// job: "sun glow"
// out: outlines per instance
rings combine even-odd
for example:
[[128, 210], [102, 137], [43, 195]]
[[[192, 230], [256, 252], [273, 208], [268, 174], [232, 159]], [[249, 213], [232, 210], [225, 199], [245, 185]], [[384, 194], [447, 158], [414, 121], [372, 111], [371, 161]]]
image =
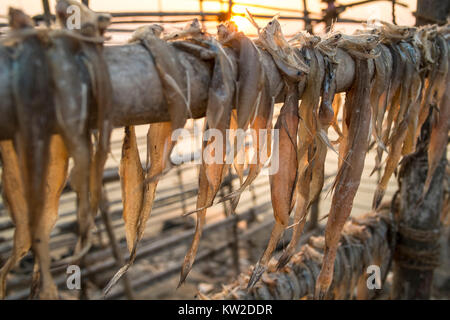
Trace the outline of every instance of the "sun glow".
[[254, 34], [256, 30], [255, 29], [248, 19], [242, 16], [238, 15], [234, 15], [231, 17], [231, 21], [232, 21], [237, 25], [238, 29], [246, 34]]

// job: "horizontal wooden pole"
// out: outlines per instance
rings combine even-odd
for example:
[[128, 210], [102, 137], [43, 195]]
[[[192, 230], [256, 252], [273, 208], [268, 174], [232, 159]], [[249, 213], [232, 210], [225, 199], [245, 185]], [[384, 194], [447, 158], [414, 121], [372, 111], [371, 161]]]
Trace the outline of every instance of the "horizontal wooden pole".
[[[368, 267], [374, 265], [380, 267], [379, 279], [383, 282], [388, 271], [392, 253], [389, 243], [389, 235], [391, 231], [391, 222], [387, 205], [379, 212], [369, 213], [349, 221], [344, 229], [341, 244], [338, 248], [333, 281], [330, 291], [333, 299], [353, 299], [354, 288], [358, 288], [357, 299], [370, 299], [378, 290], [373, 289], [369, 290], [366, 281]], [[320, 236], [309, 240], [291, 260], [286, 267], [278, 271], [270, 267], [266, 276], [249, 291], [246, 287], [249, 277], [249, 271], [240, 275], [239, 279], [228, 285], [220, 292], [209, 296], [210, 299], [221, 300], [295, 300], [303, 298], [311, 298], [314, 294], [315, 282], [321, 266], [323, 254], [324, 237]]]
[[[112, 109], [110, 116], [116, 128], [128, 125], [138, 125], [166, 121], [170, 120], [162, 90], [162, 86], [153, 61], [148, 52], [144, 47], [138, 44], [128, 44], [116, 46], [107, 46], [103, 52], [110, 72], [113, 90]], [[0, 140], [12, 139], [17, 129], [17, 124], [11, 86], [11, 57], [4, 47], [0, 46]], [[199, 118], [205, 115], [208, 96], [208, 89], [211, 76], [211, 62], [203, 61], [195, 56], [177, 49], [179, 55], [184, 57], [189, 63], [187, 67], [191, 78], [191, 112], [194, 118]], [[354, 73], [354, 61], [345, 51], [338, 49], [337, 58], [339, 65], [337, 71], [337, 87], [339, 93], [349, 88], [353, 81]], [[275, 92], [276, 88], [280, 89], [280, 84], [283, 80], [269, 53], [263, 52], [262, 60], [266, 74], [270, 75], [271, 89], [271, 94], [276, 97], [277, 102], [283, 102], [283, 91]], [[226, 48], [228, 54], [237, 69], [235, 52]]]

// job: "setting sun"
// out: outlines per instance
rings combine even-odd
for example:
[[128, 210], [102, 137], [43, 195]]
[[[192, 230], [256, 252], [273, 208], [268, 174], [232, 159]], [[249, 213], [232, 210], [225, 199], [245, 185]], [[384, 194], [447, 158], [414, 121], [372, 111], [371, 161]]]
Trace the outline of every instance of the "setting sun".
[[238, 29], [246, 34], [254, 34], [256, 30], [255, 29], [255, 28], [250, 22], [248, 19], [242, 16], [238, 15], [233, 15], [231, 19], [238, 27]]

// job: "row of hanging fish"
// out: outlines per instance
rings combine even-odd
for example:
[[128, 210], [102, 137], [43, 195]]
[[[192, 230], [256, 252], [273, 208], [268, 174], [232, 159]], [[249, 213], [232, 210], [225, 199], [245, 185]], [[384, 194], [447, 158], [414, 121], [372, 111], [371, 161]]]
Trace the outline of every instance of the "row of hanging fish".
[[[324, 166], [328, 148], [339, 156], [338, 172], [333, 187], [332, 209], [329, 213], [325, 236], [326, 244], [322, 269], [317, 281], [316, 298], [324, 298], [332, 280], [335, 256], [342, 229], [350, 214], [354, 198], [359, 186], [366, 156], [370, 145], [377, 148], [376, 170], [384, 170], [372, 202], [375, 210], [380, 204], [388, 182], [402, 157], [413, 152], [421, 128], [431, 111], [433, 132], [430, 144], [429, 171], [423, 194], [427, 192], [433, 172], [445, 149], [448, 128], [447, 107], [440, 104], [445, 88], [448, 65], [447, 25], [439, 28], [435, 26], [420, 28], [400, 27], [382, 22], [380, 26], [358, 32], [350, 36], [335, 32], [319, 37], [301, 31], [288, 42], [283, 36], [280, 24], [275, 17], [264, 29], [259, 27], [249, 13], [249, 18], [258, 31], [258, 38], [254, 43], [229, 22], [218, 26], [217, 40], [202, 32], [197, 21], [188, 24], [184, 30], [164, 36], [159, 28], [156, 39], [153, 31], [157, 26], [144, 27], [136, 32], [133, 41], [141, 41], [151, 52], [159, 72], [166, 70], [166, 74], [160, 75], [163, 85], [168, 74], [181, 79], [180, 71], [171, 73], [159, 59], [170, 59], [170, 55], [155, 57], [156, 48], [148, 46], [148, 41], [176, 47], [194, 54], [203, 60], [214, 56], [213, 73], [209, 89], [205, 129], [218, 129], [225, 135], [225, 129], [268, 129], [263, 144], [270, 144], [271, 129], [279, 130], [276, 151], [272, 156], [270, 146], [265, 158], [247, 165], [235, 161], [234, 166], [242, 187], [219, 201], [231, 200], [233, 211], [237, 206], [240, 194], [255, 180], [269, 156], [279, 161], [279, 170], [270, 177], [271, 193], [275, 224], [267, 247], [254, 269], [248, 285], [252, 287], [264, 272], [275, 248], [284, 231], [288, 227], [290, 214], [294, 210], [293, 237], [278, 263], [279, 268], [283, 267], [293, 255], [304, 227], [309, 207], [320, 195], [324, 182]], [[214, 200], [229, 166], [223, 162], [217, 163], [202, 163], [200, 167], [197, 207], [197, 223], [194, 238], [185, 258], [180, 278], [180, 286], [191, 269], [197, 252], [208, 207], [214, 205]], [[145, 212], [133, 210], [135, 202], [146, 198], [149, 191], [153, 202], [157, 178], [170, 161], [162, 152], [173, 147], [169, 143], [170, 130], [156, 130], [152, 133], [151, 124], [148, 138], [149, 144], [159, 141], [153, 148], [160, 151], [159, 158], [168, 160], [156, 170], [147, 171], [151, 192], [145, 186], [139, 194], [135, 194], [134, 182], [129, 183], [129, 198], [125, 197], [126, 218], [140, 223], [126, 222], [132, 229], [145, 223], [151, 210], [151, 203], [146, 202]], [[353, 84], [346, 94], [344, 106], [338, 98], [336, 74], [339, 62], [336, 58], [337, 50], [344, 50], [354, 59], [355, 75]], [[262, 54], [270, 55], [284, 81], [282, 88], [272, 88], [261, 59]], [[182, 93], [189, 85], [189, 74], [183, 81], [172, 81], [178, 88], [170, 87], [171, 93], [179, 95], [177, 117], [171, 119], [178, 122], [190, 107], [181, 103], [190, 100]], [[130, 165], [123, 163], [121, 173], [135, 165], [141, 170], [140, 159], [131, 159], [131, 154], [138, 158], [137, 145], [130, 149], [127, 142], [135, 140], [134, 133], [126, 129], [123, 159], [129, 160]], [[279, 90], [284, 90], [284, 103], [273, 129], [272, 122], [274, 103]], [[330, 126], [340, 135], [338, 141], [332, 142], [327, 138]], [[234, 66], [227, 57], [228, 49], [233, 50], [237, 62]], [[135, 235], [142, 237], [141, 231], [131, 233], [131, 239], [135, 239], [132, 250], [137, 249]], [[343, 109], [342, 126], [337, 122], [339, 109]], [[124, 267], [109, 285], [109, 290], [123, 272]], [[240, 148], [234, 154], [236, 158], [246, 149]], [[169, 111], [172, 107], [170, 99], [166, 97]], [[202, 151], [206, 149], [210, 141], [206, 139]], [[387, 159], [382, 163], [383, 152], [387, 152]], [[128, 177], [123, 173], [121, 181], [126, 182]], [[244, 178], [244, 166], [250, 170]], [[236, 139], [229, 142], [236, 147]], [[257, 149], [255, 154], [261, 156]]]
[[[388, 182], [403, 156], [413, 153], [422, 127], [429, 117], [432, 129], [429, 151], [429, 170], [423, 193], [427, 193], [433, 174], [447, 144], [449, 106], [441, 103], [446, 88], [448, 69], [448, 25], [418, 28], [400, 27], [386, 23], [348, 35], [332, 32], [320, 37], [301, 31], [287, 42], [276, 17], [262, 28], [248, 15], [258, 32], [258, 40], [251, 41], [231, 22], [219, 25], [217, 38], [204, 32], [196, 19], [178, 32], [168, 33], [159, 25], [142, 26], [133, 35], [129, 42], [141, 45], [148, 51], [161, 82], [170, 122], [151, 124], [148, 131], [146, 165], [142, 166], [133, 126], [126, 127], [119, 172], [121, 181], [126, 240], [130, 255], [129, 261], [116, 274], [104, 290], [105, 295], [134, 262], [138, 245], [151, 212], [158, 180], [174, 166], [169, 157], [177, 142], [171, 140], [173, 131], [184, 127], [187, 119], [191, 117], [191, 76], [187, 62], [179, 52], [184, 51], [210, 64], [212, 77], [209, 84], [202, 153], [217, 159], [213, 145], [218, 143], [206, 131], [214, 128], [225, 137], [228, 129], [250, 129], [265, 133], [254, 140], [255, 160], [244, 164], [238, 158], [249, 152], [233, 137], [227, 137], [235, 152], [233, 166], [240, 179], [240, 189], [218, 201], [231, 201], [233, 211], [237, 207], [241, 193], [257, 178], [268, 159], [279, 162], [279, 170], [270, 176], [271, 196], [275, 222], [269, 242], [248, 283], [251, 288], [264, 272], [293, 211], [293, 236], [277, 266], [281, 269], [292, 257], [304, 227], [310, 205], [318, 198], [323, 188], [325, 160], [329, 149], [339, 157], [338, 172], [332, 190], [332, 204], [326, 227], [323, 265], [317, 281], [316, 298], [324, 298], [331, 283], [336, 252], [342, 229], [350, 214], [354, 198], [359, 186], [366, 156], [370, 146], [377, 149], [375, 170], [383, 171], [373, 202], [374, 210], [380, 205]], [[62, 30], [34, 29], [28, 17], [20, 11], [11, 10], [11, 33], [2, 43], [11, 53], [14, 94], [19, 130], [14, 140], [0, 143], [4, 169], [2, 178], [6, 199], [16, 226], [13, 254], [0, 272], [0, 294], [4, 297], [6, 275], [31, 247], [37, 258], [40, 276], [40, 297], [58, 297], [51, 277], [48, 245], [49, 235], [57, 217], [58, 200], [66, 179], [68, 158], [73, 157], [74, 165], [70, 180], [78, 200], [79, 239], [74, 256], [62, 262], [78, 260], [89, 250], [91, 232], [101, 193], [101, 177], [109, 146], [111, 123], [108, 113], [111, 86], [107, 67], [101, 53], [108, 16], [94, 13], [76, 1], [60, 0], [56, 7], [63, 27], [67, 6], [77, 4], [82, 10], [82, 29], [76, 32]], [[222, 182], [230, 167], [224, 155], [213, 163], [203, 160], [200, 166], [196, 230], [181, 271], [180, 285], [184, 282], [195, 260], [206, 219], [207, 209], [213, 205]], [[346, 52], [354, 61], [354, 78], [342, 104], [338, 88], [339, 53]], [[283, 81], [274, 81], [264, 62], [269, 56]], [[272, 128], [275, 101], [281, 96], [285, 99], [276, 123]], [[327, 134], [331, 128], [339, 135], [338, 141], [330, 141]], [[55, 122], [61, 130], [60, 135], [51, 136]], [[273, 130], [279, 130], [273, 150], [271, 144]], [[96, 130], [90, 130], [92, 117], [97, 119]], [[338, 123], [338, 114], [342, 108], [343, 121]], [[219, 143], [226, 150], [226, 140]]]

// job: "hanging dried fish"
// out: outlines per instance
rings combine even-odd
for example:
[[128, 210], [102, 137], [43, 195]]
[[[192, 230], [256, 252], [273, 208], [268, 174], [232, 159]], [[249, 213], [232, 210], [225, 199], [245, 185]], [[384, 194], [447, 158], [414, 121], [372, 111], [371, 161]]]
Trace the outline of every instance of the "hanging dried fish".
[[[314, 118], [311, 129], [307, 128], [302, 116], [301, 117], [299, 128], [299, 157], [301, 156], [299, 167], [299, 178], [297, 188], [297, 205], [293, 224], [294, 228], [292, 238], [288, 246], [279, 260], [278, 264], [278, 268], [283, 267], [290, 259], [295, 252], [297, 244], [303, 231], [304, 226], [306, 221], [306, 217], [310, 204], [318, 198], [322, 190], [324, 182], [324, 166], [328, 148], [331, 144], [328, 140], [327, 133], [328, 129], [334, 118], [334, 112], [332, 105], [336, 89], [336, 81], [335, 77], [337, 65], [334, 61], [335, 52], [332, 48], [342, 37], [338, 34], [329, 36], [316, 47], [319, 49], [310, 52], [316, 56], [310, 61], [310, 71], [306, 89], [302, 98], [301, 113], [305, 118], [308, 116], [307, 112], [312, 112]], [[316, 107], [318, 100], [315, 95], [318, 94], [317, 90], [322, 90], [322, 98], [318, 112]], [[311, 137], [312, 131], [317, 133]], [[323, 57], [319, 52], [325, 53]], [[322, 85], [318, 86], [322, 80]]]
[[[62, 27], [67, 29], [67, 21], [70, 17], [68, 11], [69, 6], [77, 6], [80, 10], [81, 30], [56, 34], [52, 38], [52, 46], [47, 52], [51, 66], [55, 95], [56, 119], [70, 156], [74, 158], [74, 166], [71, 173], [71, 185], [77, 193], [78, 203], [78, 220], [80, 237], [75, 248], [75, 256], [65, 259], [59, 263], [64, 263], [80, 259], [89, 249], [91, 245], [91, 230], [100, 200], [104, 165], [109, 151], [109, 143], [112, 124], [109, 118], [110, 99], [112, 91], [108, 69], [103, 59], [102, 47], [96, 39], [101, 38], [110, 21], [110, 15], [96, 13], [77, 1], [69, 0], [59, 0], [56, 9], [57, 16]], [[88, 117], [91, 113], [92, 107], [96, 117], [98, 131], [95, 145], [92, 144], [88, 124]], [[75, 35], [82, 35], [82, 40]]]
[[308, 211], [311, 197], [310, 194], [311, 185], [313, 170], [315, 167], [314, 150], [314, 146], [310, 145], [307, 152], [300, 161], [298, 171], [298, 178], [296, 190], [297, 194], [296, 199], [296, 206], [293, 223], [293, 231], [291, 240], [278, 261], [277, 268], [280, 269], [288, 263], [295, 252], [297, 244], [303, 231], [306, 220], [306, 216]]
[[316, 54], [316, 52], [313, 48], [305, 47], [303, 51], [308, 60], [310, 72], [307, 74], [306, 87], [302, 96], [302, 100], [299, 108], [300, 118], [298, 133], [300, 139], [298, 149], [298, 159], [302, 159], [307, 152], [309, 148], [313, 143], [316, 135], [320, 129], [318, 126], [318, 111], [322, 86], [324, 75], [324, 63], [323, 58], [320, 54]]
[[136, 250], [137, 242], [141, 240], [143, 236], [146, 224], [151, 212], [160, 175], [165, 170], [168, 165], [167, 160], [170, 156], [170, 152], [173, 148], [174, 143], [171, 139], [172, 129], [172, 124], [169, 122], [163, 122], [161, 123], [154, 123], [150, 125], [147, 137], [147, 171], [145, 175], [145, 180], [151, 182], [144, 184], [144, 195], [138, 222], [137, 227], [137, 238], [134, 245], [134, 251]]
[[413, 77], [411, 84], [410, 102], [409, 109], [405, 116], [403, 117], [404, 121], [408, 121], [407, 130], [402, 149], [402, 156], [408, 155], [414, 152], [416, 147], [416, 137], [418, 129], [418, 125], [421, 102], [423, 91], [423, 77], [420, 71], [420, 63], [421, 55], [417, 47], [414, 46], [410, 43], [402, 44], [403, 50], [409, 53], [409, 58], [415, 65], [412, 77]]
[[47, 52], [52, 68], [52, 77], [59, 80], [54, 81], [55, 93], [54, 97], [57, 122], [69, 154], [74, 159], [74, 165], [71, 172], [70, 183], [77, 195], [77, 212], [80, 236], [76, 245], [75, 256], [69, 261], [76, 261], [89, 250], [91, 243], [90, 229], [93, 224], [93, 215], [90, 210], [90, 168], [91, 154], [90, 137], [88, 129], [88, 85], [83, 71], [87, 72], [83, 65], [76, 58], [72, 49], [76, 44], [76, 40], [63, 37], [56, 37], [52, 39], [53, 45]]
[[144, 175], [139, 155], [134, 127], [126, 127], [125, 134], [122, 150], [122, 156], [120, 170], [120, 177], [122, 186], [123, 216], [125, 223], [126, 236], [127, 244], [130, 255], [128, 262], [116, 273], [103, 290], [105, 297], [111, 289], [128, 270], [135, 261], [137, 250], [137, 245], [144, 235], [146, 224], [151, 213], [157, 187], [159, 180], [167, 165], [167, 159], [174, 143], [171, 139], [172, 130], [172, 126], [171, 122], [151, 123], [147, 135], [147, 169]]
[[236, 208], [241, 194], [258, 176], [264, 165], [271, 156], [272, 119], [274, 107], [274, 97], [270, 97], [270, 90], [268, 81], [266, 81], [261, 95], [261, 99], [258, 105], [254, 121], [250, 126], [256, 136], [253, 137], [253, 143], [255, 147], [255, 153], [253, 158], [249, 165], [249, 169], [248, 174], [245, 180], [241, 185], [239, 189], [233, 192], [222, 199], [223, 201], [232, 199], [232, 207]]
[[386, 110], [391, 76], [392, 64], [392, 58], [389, 50], [385, 45], [381, 44], [379, 45], [380, 51], [380, 55], [374, 59], [375, 71], [375, 77], [371, 92], [372, 120], [372, 134], [377, 144], [377, 147], [386, 150], [386, 147], [382, 141], [382, 126], [384, 117]]
[[420, 133], [420, 129], [425, 122], [429, 114], [430, 108], [439, 79], [439, 70], [443, 62], [444, 63], [448, 63], [443, 60], [439, 59], [439, 50], [435, 41], [436, 33], [432, 30], [428, 30], [424, 28], [419, 31], [420, 36], [414, 37], [414, 40], [425, 58], [425, 65], [423, 67], [425, 75], [424, 86], [421, 104], [418, 119], [418, 129], [416, 133], [416, 140]]
[[271, 161], [278, 161], [278, 171], [270, 176], [271, 196], [275, 222], [267, 247], [255, 267], [248, 283], [248, 288], [253, 287], [267, 268], [271, 256], [277, 244], [289, 222], [289, 216], [293, 206], [293, 199], [296, 187], [298, 162], [297, 153], [297, 135], [299, 119], [298, 110], [298, 102], [299, 98], [296, 84], [286, 82], [286, 95], [285, 102], [281, 110], [274, 129], [279, 130], [279, 140], [274, 143], [279, 145], [274, 147], [274, 154]]
[[[373, 171], [381, 170], [381, 164], [383, 152], [387, 147], [391, 132], [392, 125], [398, 109], [401, 90], [402, 76], [405, 71], [405, 61], [399, 51], [394, 48], [395, 43], [390, 43], [388, 46], [392, 59], [392, 71], [386, 99], [386, 108], [387, 116], [383, 123], [383, 122], [377, 126], [383, 126], [381, 137], [381, 142], [377, 146], [377, 153], [375, 161], [375, 167]], [[381, 120], [381, 114], [377, 121]]]
[[[29, 225], [27, 229], [21, 230], [29, 235], [16, 235], [13, 255], [3, 270], [6, 273], [16, 264], [21, 257], [16, 254], [21, 254], [31, 246], [37, 262], [35, 270], [41, 274], [39, 288], [41, 298], [54, 299], [59, 298], [50, 273], [50, 260], [48, 243], [50, 234], [57, 215], [57, 203], [52, 203], [50, 208], [46, 206], [46, 179], [48, 174], [52, 174], [51, 166], [57, 167], [51, 162], [50, 151], [51, 137], [55, 117], [53, 100], [47, 98], [53, 96], [50, 74], [50, 66], [45, 51], [48, 47], [49, 40], [46, 32], [23, 34], [21, 43], [15, 46], [12, 73], [12, 88], [14, 101], [19, 128], [15, 138], [15, 144], [17, 152], [17, 160], [12, 155], [16, 151], [6, 149], [4, 153], [9, 153], [9, 160], [6, 165], [14, 166], [14, 161], [18, 161], [18, 167], [20, 168], [23, 190], [17, 190], [24, 193], [17, 198], [26, 202], [26, 211], [17, 211], [13, 213], [14, 220], [21, 220], [24, 215], [29, 215], [25, 221]], [[12, 28], [20, 28], [15, 31], [19, 36], [22, 31], [33, 31], [33, 26], [30, 19], [21, 11], [10, 8], [9, 16]], [[13, 190], [7, 197], [10, 203], [16, 201], [12, 196]], [[59, 197], [59, 192], [50, 190], [51, 195]], [[13, 204], [11, 209], [15, 211], [18, 204]], [[24, 229], [23, 223], [19, 221], [20, 229]], [[57, 179], [53, 185], [59, 187]], [[5, 177], [14, 179], [13, 174]], [[62, 183], [65, 183], [66, 172]]]
[[189, 76], [183, 73], [184, 68], [179, 60], [174, 48], [165, 41], [160, 38], [163, 28], [158, 25], [152, 25], [139, 28], [134, 34], [130, 42], [141, 42], [144, 47], [148, 50], [155, 62], [156, 69], [160, 78], [163, 88], [163, 92], [169, 112], [173, 130], [183, 128], [190, 112], [190, 107], [188, 99]]
[[437, 41], [440, 49], [442, 65], [441, 66], [441, 78], [438, 80], [439, 84], [437, 92], [437, 102], [439, 105], [439, 114], [435, 116], [435, 120], [432, 124], [431, 134], [428, 149], [428, 169], [421, 200], [425, 197], [430, 187], [434, 173], [440, 161], [448, 143], [448, 134], [450, 126], [450, 105], [448, 97], [449, 84], [448, 69], [448, 48], [445, 41], [442, 37], [438, 36]]
[[[239, 72], [238, 80], [236, 86], [236, 106], [237, 110], [236, 121], [236, 129], [246, 130], [249, 125], [254, 129], [257, 135], [261, 133], [259, 130], [267, 130], [267, 117], [263, 129], [260, 122], [255, 125], [256, 117], [261, 106], [261, 102], [263, 91], [265, 76], [260, 54], [258, 49], [251, 40], [242, 33], [238, 31], [236, 26], [232, 21], [218, 26], [218, 34], [219, 40], [222, 44], [232, 48], [239, 54], [239, 58], [238, 62]], [[241, 180], [241, 186], [244, 184], [243, 177], [245, 146], [241, 146], [241, 149], [237, 144], [237, 136], [234, 142], [235, 168]], [[265, 110], [260, 113], [264, 116], [269, 116], [267, 106], [268, 101], [266, 100]], [[231, 206], [235, 209], [240, 198], [235, 197]], [[255, 165], [250, 173], [255, 177]], [[257, 143], [256, 152], [260, 151]], [[245, 188], [240, 190], [239, 195]], [[259, 139], [257, 137], [254, 141]]]
[[[205, 127], [205, 132], [211, 128], [220, 132], [220, 137], [212, 135], [213, 137], [204, 136], [204, 142], [202, 148], [202, 163], [200, 167], [199, 180], [199, 191], [197, 201], [197, 208], [204, 208], [197, 212], [197, 221], [195, 233], [191, 246], [186, 254], [181, 272], [179, 286], [184, 282], [194, 262], [206, 217], [206, 208], [212, 205], [223, 178], [225, 166], [224, 150], [226, 150], [226, 131], [230, 126], [230, 120], [233, 100], [235, 89], [234, 85], [236, 76], [234, 72], [233, 66], [222, 47], [215, 39], [211, 38], [205, 41], [216, 54], [213, 73], [208, 93], [208, 103], [206, 112]], [[216, 141], [216, 139], [221, 139], [224, 141]], [[222, 154], [216, 155], [221, 150]]]
[[[369, 141], [371, 116], [370, 118], [370, 82], [369, 61], [366, 59], [355, 58], [355, 78], [353, 86], [347, 94], [344, 112], [346, 126], [348, 129], [344, 152], [345, 157], [341, 164], [338, 174], [335, 181], [335, 188], [333, 196], [331, 208], [326, 226], [325, 235], [326, 244], [324, 254], [323, 264], [316, 283], [316, 288], [315, 295], [319, 298], [324, 298], [331, 284], [333, 273], [334, 261], [336, 256], [336, 252], [342, 229], [351, 211], [353, 200], [359, 185], [363, 169], [365, 157]], [[353, 46], [351, 46], [349, 52], [353, 53]]]
[[64, 187], [66, 183], [68, 166], [68, 153], [63, 140], [60, 136], [54, 135], [51, 140], [50, 147], [49, 168], [45, 177], [47, 183], [44, 189], [45, 195], [44, 202], [45, 204], [42, 218], [30, 227], [32, 244], [33, 251], [39, 263], [40, 281], [41, 282], [39, 296], [40, 299], [58, 299], [57, 289], [54, 283], [50, 270], [51, 260], [49, 248], [50, 235], [56, 222], [58, 215], [59, 200]]
[[390, 40], [388, 41], [393, 41], [397, 42], [398, 41], [407, 39], [412, 37], [417, 28], [414, 27], [400, 26], [384, 21], [378, 21], [380, 22], [382, 26], [377, 29], [382, 31], [381, 32], [383, 36], [383, 38]]
[[[391, 130], [393, 122], [396, 117], [398, 110], [398, 105], [400, 102], [401, 87], [404, 74], [405, 64], [405, 60], [395, 47], [398, 42], [402, 40], [407, 40], [413, 36], [415, 28], [405, 27], [401, 27], [382, 21], [381, 20], [382, 26], [376, 28], [373, 32], [377, 34], [390, 51], [390, 55], [392, 59], [392, 66], [391, 79], [388, 83], [388, 91], [386, 95], [386, 108], [383, 113], [383, 107], [380, 111], [375, 122], [377, 126], [376, 130], [378, 138], [382, 137], [377, 143], [377, 153], [375, 161], [375, 167], [372, 173], [381, 169], [383, 151], [386, 151], [387, 145], [391, 135]], [[380, 137], [380, 129], [383, 125], [382, 118], [387, 111], [387, 118]], [[380, 46], [382, 56], [385, 51], [385, 46]], [[381, 67], [380, 63], [377, 64]]]
[[139, 155], [139, 151], [137, 145], [134, 125], [129, 127], [125, 127], [125, 134], [122, 147], [122, 155], [120, 163], [120, 169], [119, 174], [121, 183], [123, 210], [123, 217], [125, 224], [125, 233], [128, 249], [131, 253], [137, 234], [137, 226], [143, 200], [144, 193], [143, 189], [144, 177], [144, 172]]
[[[394, 118], [395, 125], [393, 133], [388, 144], [389, 152], [386, 160], [386, 164], [384, 172], [377, 186], [374, 196], [372, 205], [374, 209], [378, 208], [384, 195], [388, 183], [390, 178], [397, 166], [402, 154], [402, 146], [406, 137], [410, 116], [414, 113], [413, 110], [418, 100], [421, 87], [421, 79], [415, 67], [417, 63], [414, 56], [408, 53], [413, 49], [408, 43], [402, 43], [397, 45], [392, 43], [391, 47], [398, 52], [405, 69], [404, 77], [402, 86], [399, 88], [400, 102]], [[391, 105], [391, 108], [396, 106]], [[409, 104], [412, 106], [408, 108]]]
[[58, 294], [50, 273], [49, 239], [58, 214], [59, 199], [66, 181], [68, 162], [67, 152], [60, 136], [52, 136], [50, 143], [49, 168], [45, 177], [46, 183], [43, 214], [36, 224], [31, 226], [29, 213], [25, 196], [25, 191], [20, 173], [19, 161], [15, 150], [12, 141], [4, 141], [0, 143], [0, 150], [3, 162], [2, 178], [4, 197], [15, 226], [12, 253], [0, 271], [0, 299], [4, 299], [6, 292], [6, 277], [10, 270], [16, 266], [29, 250], [34, 240], [33, 250], [37, 259], [38, 270], [41, 280], [39, 297], [43, 299], [58, 299]]
[[4, 201], [15, 227], [12, 252], [11, 255], [0, 270], [0, 299], [4, 299], [6, 294], [6, 278], [10, 270], [15, 267], [20, 260], [29, 250], [31, 246], [31, 239], [29, 217], [25, 195], [25, 190], [21, 175], [20, 164], [12, 141], [1, 141], [0, 148], [2, 163], [2, 188]]
[[[151, 213], [157, 186], [160, 178], [171, 167], [170, 155], [175, 143], [172, 139], [172, 131], [184, 127], [189, 112], [190, 115], [190, 80], [188, 72], [184, 75], [180, 70], [184, 70], [184, 61], [176, 52], [173, 46], [161, 39], [163, 27], [155, 24], [137, 29], [129, 42], [140, 42], [149, 52], [153, 58], [163, 87], [163, 92], [172, 121], [168, 122], [151, 124], [147, 136], [147, 163], [149, 167], [144, 176], [143, 175], [135, 138], [134, 128], [130, 128], [125, 137], [123, 148], [123, 163], [121, 167], [123, 174], [121, 178], [126, 185], [123, 185], [123, 192], [130, 195], [124, 198], [124, 207], [128, 207], [127, 212], [124, 216], [127, 233], [127, 242], [130, 253], [129, 261], [117, 272], [104, 289], [105, 296], [134, 262], [138, 243], [142, 239], [147, 221]], [[164, 37], [170, 39], [197, 35], [199, 28], [198, 21], [194, 20], [183, 32], [175, 37]]]
[[170, 40], [177, 40], [184, 39], [188, 38], [192, 40], [198, 39], [199, 40], [203, 40], [205, 35], [205, 34], [202, 30], [199, 20], [196, 18], [191, 21], [187, 23], [185, 27], [181, 30], [180, 31], [171, 33], [163, 36], [163, 40], [169, 41]]
[[267, 26], [261, 29], [256, 23], [249, 12], [247, 12], [252, 23], [258, 31], [258, 39], [255, 43], [270, 53], [278, 69], [291, 81], [298, 81], [302, 79], [305, 73], [309, 73], [309, 68], [295, 52], [294, 48], [287, 42], [282, 33], [281, 27], [276, 16], [267, 24]]
[[333, 144], [340, 143], [340, 142], [344, 136], [343, 135], [341, 128], [339, 127], [338, 118], [339, 112], [343, 103], [343, 100], [342, 95], [338, 93], [338, 94], [335, 95], [335, 98], [332, 105], [333, 108], [334, 116], [331, 124], [334, 130], [338, 135], [338, 139], [335, 141], [333, 141]]
[[237, 114], [238, 128], [245, 130], [252, 121], [257, 107], [261, 98], [261, 92], [264, 85], [264, 71], [262, 65], [261, 57], [258, 49], [250, 39], [241, 32], [237, 32], [236, 27], [232, 22], [227, 24], [218, 26], [219, 41], [223, 44], [232, 48], [239, 53], [239, 59], [238, 66], [239, 72], [238, 81], [236, 86], [237, 90]]
[[[26, 201], [29, 209], [29, 219], [30, 227], [38, 224], [42, 218], [44, 208], [45, 178], [48, 167], [50, 138], [53, 127], [55, 114], [52, 100], [47, 98], [53, 95], [50, 76], [50, 67], [45, 52], [47, 45], [44, 35], [38, 36], [38, 34], [25, 37], [15, 49], [12, 72], [12, 87], [17, 119], [19, 128], [15, 138], [15, 143], [22, 175]], [[10, 8], [9, 16], [12, 26], [18, 26], [23, 28], [15, 31], [33, 28], [30, 18], [21, 11]]]

